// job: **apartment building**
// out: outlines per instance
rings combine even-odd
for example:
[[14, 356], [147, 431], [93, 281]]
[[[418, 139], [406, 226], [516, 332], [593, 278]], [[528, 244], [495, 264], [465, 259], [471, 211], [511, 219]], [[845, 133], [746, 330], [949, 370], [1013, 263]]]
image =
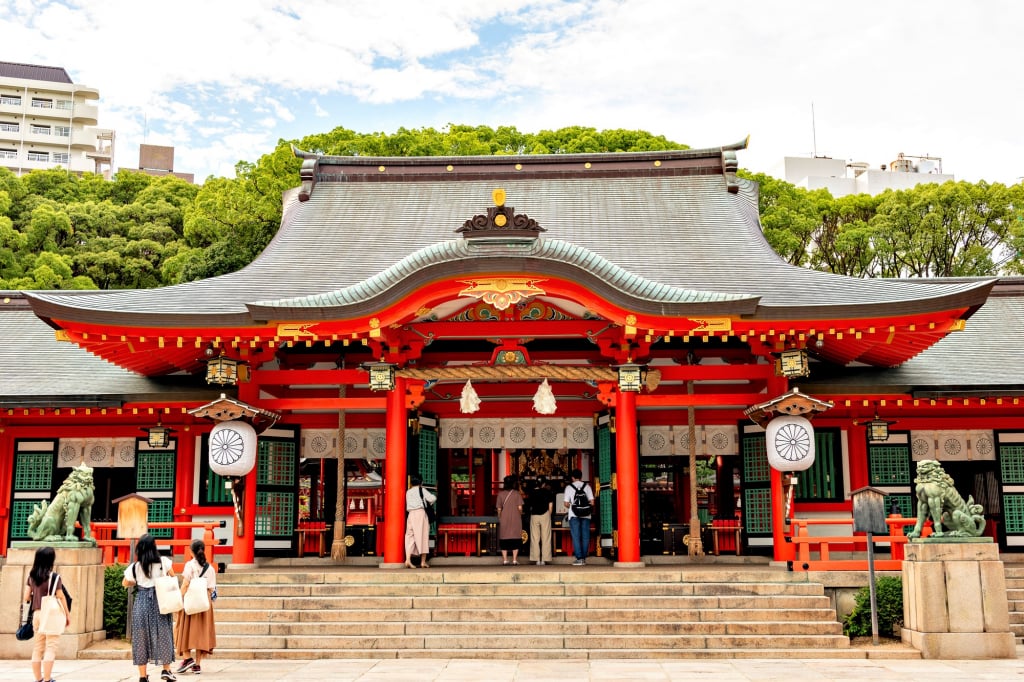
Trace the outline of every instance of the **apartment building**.
[[783, 163], [783, 178], [789, 183], [811, 190], [822, 188], [829, 190], [833, 197], [861, 194], [877, 195], [889, 189], [904, 190], [925, 183], [941, 184], [955, 179], [953, 174], [942, 173], [942, 158], [929, 156], [915, 156], [899, 153], [891, 163], [872, 168], [867, 162], [859, 162], [827, 157], [785, 157]]
[[61, 167], [75, 173], [94, 172], [109, 179], [113, 164], [115, 131], [95, 127], [98, 121], [98, 90], [73, 82], [64, 68], [0, 61], [0, 167], [5, 167], [19, 175], [35, 170]]

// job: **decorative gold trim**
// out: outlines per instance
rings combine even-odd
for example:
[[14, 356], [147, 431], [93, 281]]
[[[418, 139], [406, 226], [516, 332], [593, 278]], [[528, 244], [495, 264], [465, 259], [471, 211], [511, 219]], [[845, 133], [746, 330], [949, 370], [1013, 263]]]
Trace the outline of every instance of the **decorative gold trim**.
[[511, 306], [534, 296], [546, 294], [545, 290], [537, 286], [537, 283], [547, 281], [530, 278], [503, 277], [499, 278], [487, 278], [476, 280], [459, 280], [468, 286], [458, 293], [462, 296], [468, 296], [484, 302], [502, 311], [507, 309]]

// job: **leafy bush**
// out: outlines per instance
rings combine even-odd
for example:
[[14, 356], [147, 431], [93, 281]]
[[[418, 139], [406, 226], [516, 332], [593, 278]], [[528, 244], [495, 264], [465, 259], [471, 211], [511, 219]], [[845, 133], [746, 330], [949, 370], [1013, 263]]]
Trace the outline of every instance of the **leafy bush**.
[[127, 620], [128, 595], [127, 590], [121, 585], [126, 565], [116, 563], [105, 568], [104, 579], [103, 616], [103, 623], [108, 638], [121, 638], [125, 636]]
[[[876, 598], [878, 614], [878, 633], [883, 636], [898, 636], [898, 630], [903, 625], [903, 599], [902, 582], [900, 578], [884, 576], [876, 579]], [[852, 611], [844, 620], [844, 633], [850, 637], [871, 635], [871, 610], [869, 586], [863, 586], [855, 596], [855, 605]]]

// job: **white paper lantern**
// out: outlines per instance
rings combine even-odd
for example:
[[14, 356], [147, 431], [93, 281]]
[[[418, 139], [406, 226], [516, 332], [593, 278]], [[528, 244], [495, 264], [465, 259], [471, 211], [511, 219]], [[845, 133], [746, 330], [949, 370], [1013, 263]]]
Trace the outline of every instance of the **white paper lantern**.
[[798, 416], [779, 416], [770, 421], [766, 428], [766, 436], [767, 454], [769, 465], [776, 470], [787, 472], [806, 470], [813, 465], [815, 458], [815, 443], [813, 427], [808, 419]]
[[252, 426], [245, 422], [237, 421], [225, 421], [217, 424], [210, 433], [209, 446], [210, 468], [218, 475], [228, 477], [239, 477], [247, 475], [255, 466], [257, 453], [257, 435]]

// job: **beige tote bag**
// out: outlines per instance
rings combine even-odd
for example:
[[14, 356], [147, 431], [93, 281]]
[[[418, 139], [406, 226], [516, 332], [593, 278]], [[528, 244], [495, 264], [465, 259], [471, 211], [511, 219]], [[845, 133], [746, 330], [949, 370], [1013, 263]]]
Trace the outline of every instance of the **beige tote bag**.
[[179, 584], [176, 577], [168, 576], [165, 575], [154, 579], [154, 585], [160, 613], [163, 614], [171, 614], [179, 612], [183, 609], [183, 602]]
[[54, 595], [59, 579], [59, 575], [51, 573], [49, 591], [47, 595], [42, 598], [40, 607], [38, 633], [51, 636], [60, 635], [64, 632], [67, 622], [67, 616], [63, 607]]
[[210, 606], [207, 578], [197, 577], [191, 580], [183, 598], [184, 611], [187, 615], [191, 615], [209, 610]]

